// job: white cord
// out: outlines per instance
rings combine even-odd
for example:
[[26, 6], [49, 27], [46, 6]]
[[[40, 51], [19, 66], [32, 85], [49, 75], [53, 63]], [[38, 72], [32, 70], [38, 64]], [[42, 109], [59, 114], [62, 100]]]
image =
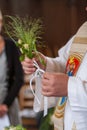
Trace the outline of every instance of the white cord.
[[[40, 68], [36, 61], [34, 61], [34, 66], [37, 68], [35, 72], [31, 77], [30, 82], [30, 86], [31, 90], [39, 105], [42, 103], [39, 101], [39, 99], [35, 93], [33, 89], [32, 84], [33, 80], [39, 75], [39, 76], [43, 76], [42, 75], [45, 71], [41, 69]], [[48, 98], [44, 96], [44, 116], [48, 115], [47, 114], [48, 102]]]

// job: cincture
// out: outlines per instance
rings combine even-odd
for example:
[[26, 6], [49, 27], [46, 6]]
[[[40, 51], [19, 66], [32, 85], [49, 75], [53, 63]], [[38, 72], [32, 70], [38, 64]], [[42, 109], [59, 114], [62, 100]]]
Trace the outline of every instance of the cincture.
[[[47, 114], [48, 106], [48, 97], [42, 95], [41, 92], [41, 88], [42, 90], [41, 85], [41, 78], [44, 72], [44, 70], [40, 69], [40, 68], [36, 61], [34, 61], [34, 66], [37, 68], [34, 74], [33, 73], [30, 79], [30, 87], [35, 98], [34, 99], [34, 103], [33, 108], [35, 112], [37, 112], [41, 111], [41, 106], [44, 106], [43, 110], [44, 108], [44, 116], [48, 115]], [[35, 93], [33, 90], [32, 86], [32, 82], [35, 78]], [[44, 100], [44, 104], [42, 104], [42, 100]]]

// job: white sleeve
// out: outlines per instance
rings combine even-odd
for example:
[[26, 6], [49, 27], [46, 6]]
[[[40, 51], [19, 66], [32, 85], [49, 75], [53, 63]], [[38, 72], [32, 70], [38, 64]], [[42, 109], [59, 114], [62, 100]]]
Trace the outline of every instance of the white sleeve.
[[51, 72], [64, 72], [65, 70], [66, 64], [69, 54], [70, 47], [72, 43], [74, 37], [72, 37], [67, 43], [67, 44], [58, 51], [58, 57], [54, 58], [51, 58], [47, 57], [47, 62], [46, 71]]

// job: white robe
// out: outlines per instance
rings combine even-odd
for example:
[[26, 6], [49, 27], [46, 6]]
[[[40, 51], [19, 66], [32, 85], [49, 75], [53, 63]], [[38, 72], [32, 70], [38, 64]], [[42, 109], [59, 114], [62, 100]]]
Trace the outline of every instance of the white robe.
[[[70, 75], [68, 82], [68, 98], [65, 109], [64, 120], [64, 130], [72, 130], [72, 125], [75, 121], [77, 130], [87, 130], [87, 66], [86, 69], [84, 67], [83, 71], [83, 75], [85, 76], [79, 75], [81, 76], [75, 76], [71, 77]], [[58, 51], [58, 57], [54, 58], [48, 58], [47, 56], [47, 64], [46, 71], [51, 72], [64, 72], [66, 67], [66, 65], [69, 55], [70, 47], [72, 43], [74, 37], [72, 38], [71, 38], [67, 44]], [[87, 59], [86, 60], [87, 62]]]

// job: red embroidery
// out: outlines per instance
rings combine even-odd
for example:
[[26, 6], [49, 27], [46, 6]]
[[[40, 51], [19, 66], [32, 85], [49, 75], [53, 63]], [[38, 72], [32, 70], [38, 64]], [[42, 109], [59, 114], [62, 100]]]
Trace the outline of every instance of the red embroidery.
[[66, 69], [66, 75], [67, 73], [69, 77], [70, 76], [76, 75], [75, 74], [77, 71], [80, 65], [81, 59], [81, 57], [77, 55], [73, 55], [71, 56], [70, 56], [67, 62]]

